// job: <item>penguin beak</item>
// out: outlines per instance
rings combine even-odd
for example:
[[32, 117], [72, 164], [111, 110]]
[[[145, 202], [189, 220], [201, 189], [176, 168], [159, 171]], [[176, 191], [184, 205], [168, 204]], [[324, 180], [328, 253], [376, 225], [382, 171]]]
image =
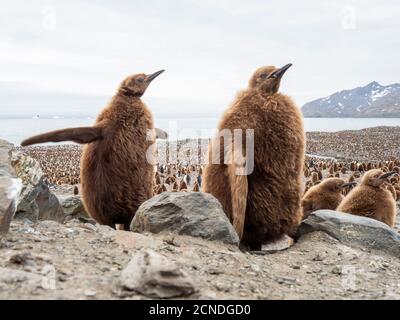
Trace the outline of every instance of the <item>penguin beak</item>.
[[152, 81], [166, 70], [160, 70], [156, 72], [147, 76], [146, 81], [148, 83], [150, 83]]
[[382, 180], [386, 179], [395, 174], [397, 174], [397, 173], [396, 171], [392, 171], [387, 173], [381, 175], [381, 176], [378, 178]]
[[341, 188], [344, 188], [357, 185], [357, 182], [349, 182], [351, 183], [346, 183], [341, 185]]
[[284, 74], [292, 65], [290, 62], [289, 64], [287, 64], [281, 68], [271, 73], [268, 77], [269, 78], [271, 78], [280, 79]]

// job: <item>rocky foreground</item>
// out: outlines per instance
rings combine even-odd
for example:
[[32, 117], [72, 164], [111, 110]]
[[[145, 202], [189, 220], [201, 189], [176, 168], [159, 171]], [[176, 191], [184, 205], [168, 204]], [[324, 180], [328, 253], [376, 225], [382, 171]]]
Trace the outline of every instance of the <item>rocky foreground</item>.
[[[362, 247], [358, 248], [343, 244], [323, 232], [315, 232], [305, 235], [290, 249], [262, 255], [243, 253], [235, 246], [188, 236], [163, 234], [147, 235], [123, 231], [119, 231], [73, 220], [63, 225], [52, 221], [42, 221], [34, 224], [26, 220], [13, 222], [10, 231], [1, 243], [0, 256], [0, 299], [143, 299], [150, 298], [235, 299], [400, 299], [400, 262], [399, 257]], [[146, 263], [145, 256], [150, 257]]]
[[142, 205], [131, 224], [131, 231], [117, 231], [109, 227], [98, 225], [86, 215], [79, 197], [70, 190], [53, 190], [45, 184], [40, 168], [36, 161], [15, 151], [6, 142], [0, 142], [0, 299], [150, 299], [154, 298], [207, 299], [400, 299], [400, 237], [397, 231], [375, 220], [331, 211], [317, 211], [300, 226], [295, 244], [286, 239], [268, 246], [257, 252], [242, 252], [238, 246], [238, 238], [216, 199], [208, 194], [181, 192], [159, 194]]

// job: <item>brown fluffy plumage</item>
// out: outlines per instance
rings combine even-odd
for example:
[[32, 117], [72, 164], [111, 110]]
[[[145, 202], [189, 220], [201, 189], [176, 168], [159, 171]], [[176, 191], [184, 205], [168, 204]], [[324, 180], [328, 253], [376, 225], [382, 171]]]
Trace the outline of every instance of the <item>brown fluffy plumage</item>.
[[[238, 166], [233, 163], [224, 165], [224, 159], [220, 159], [220, 164], [211, 163], [212, 154], [220, 151], [223, 156], [224, 142], [217, 137], [209, 147], [209, 163], [204, 171], [203, 190], [214, 195], [221, 203], [226, 213], [236, 230], [243, 244], [257, 251], [263, 243], [277, 238], [284, 234], [293, 234], [301, 220], [302, 215], [300, 202], [302, 193], [302, 181], [305, 140], [302, 117], [299, 109], [289, 97], [278, 93], [281, 75], [289, 66], [279, 69], [270, 66], [258, 69], [250, 80], [248, 89], [240, 93], [232, 105], [225, 113], [219, 125], [219, 130], [226, 129], [254, 129], [254, 171], [249, 175], [237, 175], [236, 170]], [[235, 152], [228, 148], [225, 158], [230, 157], [236, 158]]]
[[342, 194], [343, 189], [350, 185], [343, 180], [339, 178], [333, 177], [324, 180], [320, 183], [312, 187], [307, 191], [303, 197], [302, 201], [303, 213], [303, 219], [307, 218], [311, 213], [317, 210], [322, 209], [328, 209], [335, 210], [344, 198]]
[[153, 188], [154, 166], [146, 159], [146, 153], [154, 144], [156, 135], [164, 138], [166, 135], [163, 131], [158, 129], [154, 130], [152, 114], [145, 104], [141, 101], [141, 97], [152, 80], [164, 71], [162, 70], [151, 75], [139, 74], [126, 78], [121, 84], [116, 94], [105, 109], [100, 113], [93, 127], [65, 129], [44, 134], [25, 140], [21, 145], [28, 145], [41, 142], [70, 140], [80, 143], [89, 143], [84, 146], [81, 162], [81, 193], [85, 208], [92, 218], [99, 223], [114, 227], [117, 224], [122, 224], [128, 230], [131, 221], [140, 204], [153, 196]]
[[396, 203], [391, 192], [383, 185], [394, 172], [385, 173], [379, 169], [373, 169], [367, 172], [366, 172], [362, 179], [361, 184], [352, 190], [344, 199], [338, 207], [337, 210], [343, 212], [367, 217], [375, 219], [385, 223], [391, 227], [394, 227], [396, 212]]

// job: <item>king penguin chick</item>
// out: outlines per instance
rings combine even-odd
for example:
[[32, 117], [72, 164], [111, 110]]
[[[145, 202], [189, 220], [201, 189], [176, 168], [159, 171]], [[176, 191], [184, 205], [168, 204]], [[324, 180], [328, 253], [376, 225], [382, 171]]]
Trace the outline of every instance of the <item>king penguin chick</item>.
[[329, 178], [324, 180], [320, 183], [316, 185], [311, 187], [305, 194], [302, 199], [303, 215], [303, 219], [307, 218], [311, 213], [317, 210], [322, 209], [328, 209], [335, 210], [344, 198], [342, 194], [342, 190], [347, 187], [357, 183], [346, 183], [343, 179], [337, 178]]
[[[281, 68], [270, 66], [259, 68], [251, 78], [247, 89], [239, 93], [232, 105], [224, 114], [219, 124], [219, 134], [210, 144], [208, 152], [208, 164], [204, 171], [203, 182], [203, 191], [210, 193], [218, 199], [240, 238], [242, 247], [252, 250], [260, 250], [263, 243], [275, 240], [285, 234], [293, 235], [302, 219], [301, 202], [305, 139], [302, 116], [300, 111], [289, 96], [278, 93], [281, 78], [292, 64], [288, 64]], [[228, 141], [228, 147], [224, 148], [224, 140], [219, 138], [222, 132], [227, 132], [234, 136], [234, 129], [241, 129], [242, 137]], [[248, 141], [250, 145], [254, 142], [253, 150], [246, 153], [247, 145], [243, 147], [242, 140]], [[253, 130], [254, 137], [249, 139], [245, 136], [248, 129]]]
[[371, 218], [378, 220], [392, 227], [394, 226], [396, 213], [396, 203], [390, 191], [386, 188], [384, 184], [390, 176], [391, 176], [397, 172], [393, 171], [386, 173], [379, 169], [372, 169], [364, 174], [360, 184], [348, 194], [337, 208], [338, 211]]
[[99, 115], [94, 126], [59, 130], [32, 137], [22, 142], [22, 146], [46, 142], [73, 141], [78, 143], [85, 144], [81, 159], [81, 192], [84, 206], [89, 215], [99, 223], [113, 227], [117, 225], [122, 225], [128, 230], [132, 219], [141, 203], [153, 196], [153, 187], [154, 167], [148, 156], [155, 146], [155, 136], [166, 138], [166, 133], [158, 129], [154, 129], [152, 113], [140, 99], [151, 82], [165, 70], [161, 70], [150, 75], [138, 74], [126, 78], [120, 85], [117, 92], [108, 105]]

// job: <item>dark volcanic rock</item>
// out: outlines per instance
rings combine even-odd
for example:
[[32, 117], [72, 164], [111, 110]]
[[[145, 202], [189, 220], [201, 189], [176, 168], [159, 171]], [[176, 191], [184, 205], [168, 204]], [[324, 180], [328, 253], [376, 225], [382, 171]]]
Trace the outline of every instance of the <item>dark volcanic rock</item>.
[[220, 203], [211, 195], [206, 193], [166, 192], [154, 197], [145, 202], [140, 206], [133, 219], [130, 227], [131, 231], [138, 232], [143, 232], [148, 231], [154, 233], [158, 233], [164, 231], [204, 238], [208, 240], [219, 240], [228, 243], [237, 245], [240, 242], [238, 236], [225, 214]]
[[310, 232], [317, 231], [323, 231], [345, 244], [352, 246], [367, 248], [381, 251], [400, 258], [400, 236], [396, 231], [379, 221], [372, 219], [340, 212], [329, 210], [318, 210], [312, 214], [305, 220], [302, 223], [298, 231], [298, 237]]

